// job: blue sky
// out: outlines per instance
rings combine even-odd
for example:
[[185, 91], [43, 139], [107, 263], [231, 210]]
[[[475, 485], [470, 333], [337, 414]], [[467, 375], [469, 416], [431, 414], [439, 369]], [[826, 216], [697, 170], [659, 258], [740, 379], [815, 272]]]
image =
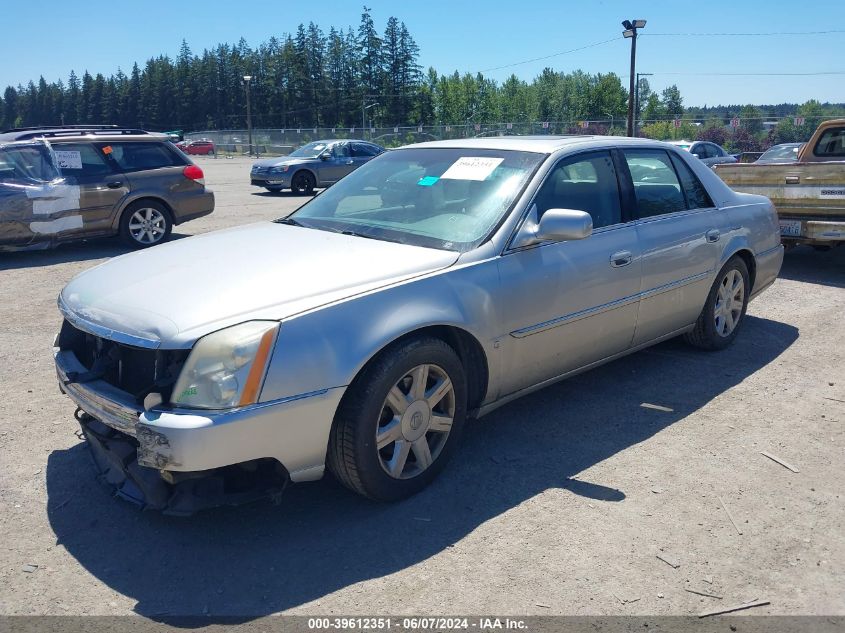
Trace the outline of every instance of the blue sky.
[[[638, 43], [638, 72], [653, 72], [652, 87], [659, 90], [673, 83], [679, 85], [686, 104], [802, 102], [810, 98], [845, 103], [845, 74], [805, 76], [715, 76], [702, 73], [814, 73], [837, 71], [845, 73], [845, 32], [812, 35], [746, 36], [658, 35], [685, 33], [768, 33], [845, 29], [845, 0], [744, 0], [693, 2], [686, 0], [536, 0], [470, 2], [431, 0], [425, 3], [366, 0], [380, 32], [391, 14], [405, 22], [421, 49], [420, 62], [441, 72], [490, 70], [484, 74], [500, 81], [512, 73], [529, 81], [546, 66], [562, 71], [614, 72], [628, 76], [629, 42], [621, 38], [621, 19], [643, 18], [649, 20]], [[252, 46], [295, 29], [299, 23], [313, 21], [327, 31], [330, 26], [357, 28], [363, 3], [346, 0], [321, 0], [309, 2], [205, 0], [201, 2], [146, 1], [133, 3], [95, 0], [74, 3], [63, 1], [9, 2], [0, 11], [4, 26], [0, 46], [0, 88], [44, 77], [49, 81], [67, 77], [71, 69], [107, 75], [158, 54], [177, 55], [183, 37], [195, 53], [224, 41], [235, 42], [243, 35]], [[561, 52], [615, 38], [613, 42], [539, 61], [510, 66], [518, 62]]]

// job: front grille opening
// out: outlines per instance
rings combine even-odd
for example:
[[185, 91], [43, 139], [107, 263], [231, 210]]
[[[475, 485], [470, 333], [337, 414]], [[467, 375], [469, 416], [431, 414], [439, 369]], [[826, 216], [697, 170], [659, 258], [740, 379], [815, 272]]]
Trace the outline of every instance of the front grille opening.
[[145, 397], [152, 392], [161, 393], [164, 401], [168, 403], [175, 382], [190, 350], [153, 350], [130, 346], [84, 332], [65, 320], [62, 325], [58, 342], [60, 349], [73, 352], [77, 359], [89, 372], [87, 380], [99, 379], [131, 395], [141, 405]]

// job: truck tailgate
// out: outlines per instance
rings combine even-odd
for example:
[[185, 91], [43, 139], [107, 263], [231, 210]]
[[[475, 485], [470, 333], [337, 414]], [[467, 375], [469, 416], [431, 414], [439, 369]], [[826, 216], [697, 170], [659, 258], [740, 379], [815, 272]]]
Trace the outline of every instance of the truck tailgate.
[[735, 191], [763, 195], [771, 199], [781, 218], [788, 217], [845, 220], [845, 161], [829, 162], [773, 164], [738, 164], [718, 165], [714, 171]]

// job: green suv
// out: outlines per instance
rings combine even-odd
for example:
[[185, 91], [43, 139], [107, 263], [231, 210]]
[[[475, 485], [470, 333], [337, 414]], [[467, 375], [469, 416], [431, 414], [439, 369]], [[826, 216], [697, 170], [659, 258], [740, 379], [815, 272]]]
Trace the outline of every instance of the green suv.
[[214, 206], [214, 193], [205, 187], [203, 170], [172, 144], [166, 135], [112, 126], [81, 126], [68, 128], [21, 128], [0, 133], [0, 250], [48, 248], [61, 242], [92, 237], [119, 235], [132, 247], [143, 248], [167, 241], [173, 226], [212, 213]]

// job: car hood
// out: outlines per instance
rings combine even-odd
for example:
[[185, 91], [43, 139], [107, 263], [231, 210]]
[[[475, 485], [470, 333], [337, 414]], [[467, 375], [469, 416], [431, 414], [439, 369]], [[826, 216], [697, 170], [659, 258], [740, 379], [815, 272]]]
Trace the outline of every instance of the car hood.
[[220, 328], [255, 319], [281, 320], [307, 310], [453, 265], [459, 253], [394, 243], [281, 224], [264, 222], [182, 239], [112, 259], [75, 277], [62, 291], [58, 302], [65, 315], [83, 329], [148, 347], [189, 348], [197, 338]]
[[264, 168], [286, 165], [293, 165], [298, 164], [311, 163], [317, 160], [316, 158], [279, 158], [273, 158], [263, 159], [253, 163], [253, 168], [257, 167]]

